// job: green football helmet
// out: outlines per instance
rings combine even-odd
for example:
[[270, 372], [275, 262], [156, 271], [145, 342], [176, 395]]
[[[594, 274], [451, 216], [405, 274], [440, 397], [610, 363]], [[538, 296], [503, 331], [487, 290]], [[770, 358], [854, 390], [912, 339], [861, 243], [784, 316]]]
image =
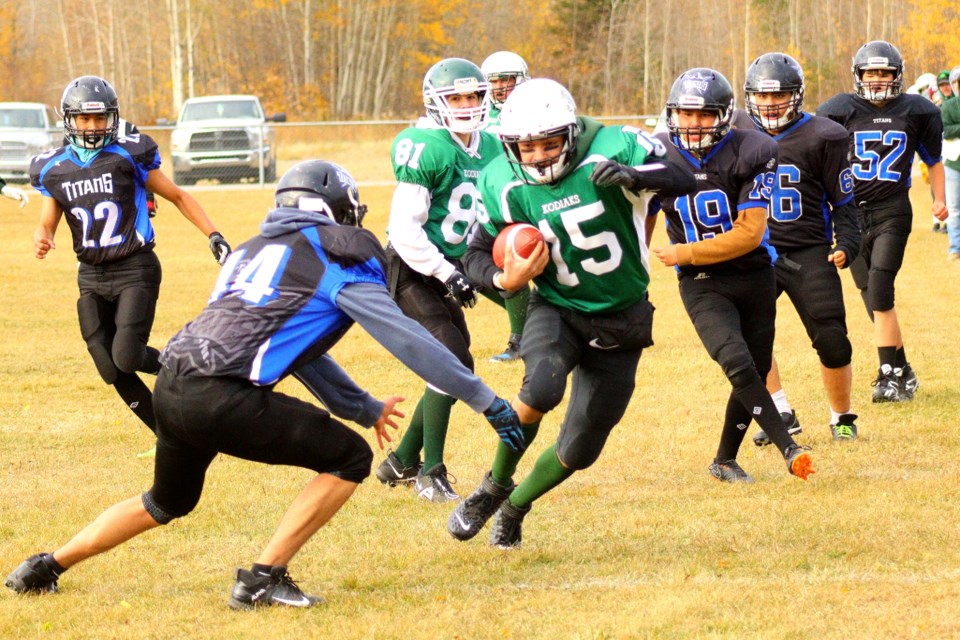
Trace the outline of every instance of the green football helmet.
[[[459, 58], [450, 58], [438, 62], [429, 69], [424, 78], [422, 91], [424, 103], [428, 116], [442, 127], [456, 133], [467, 133], [479, 130], [486, 124], [489, 98], [489, 85], [479, 67], [470, 61]], [[476, 107], [456, 108], [449, 107], [447, 97], [459, 94], [478, 94], [479, 103]]]

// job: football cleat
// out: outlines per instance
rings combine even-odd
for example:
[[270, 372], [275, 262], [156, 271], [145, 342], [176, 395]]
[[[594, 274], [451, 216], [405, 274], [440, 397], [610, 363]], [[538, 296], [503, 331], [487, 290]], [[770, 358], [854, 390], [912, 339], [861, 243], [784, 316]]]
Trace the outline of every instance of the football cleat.
[[394, 452], [390, 451], [386, 459], [377, 468], [375, 474], [380, 482], [389, 486], [393, 487], [399, 484], [409, 484], [414, 482], [422, 468], [422, 464], [418, 461], [416, 465], [406, 466], [399, 459]]
[[414, 488], [418, 496], [430, 502], [437, 503], [444, 503], [459, 500], [459, 495], [452, 487], [448, 472], [444, 464], [440, 463], [416, 477]]
[[507, 486], [498, 485], [492, 478], [492, 473], [488, 471], [478, 488], [457, 506], [448, 519], [447, 528], [449, 533], [458, 540], [465, 541], [473, 538], [507, 498], [515, 486], [512, 482]]
[[59, 575], [49, 562], [48, 557], [51, 561], [53, 556], [45, 552], [31, 556], [17, 567], [5, 580], [5, 586], [20, 594], [31, 593], [55, 593], [58, 589], [57, 583]]
[[714, 477], [723, 482], [734, 483], [746, 483], [750, 484], [754, 483], [754, 479], [742, 469], [735, 459], [723, 461], [716, 460], [707, 468]]
[[260, 606], [284, 606], [304, 608], [324, 603], [323, 597], [305, 594], [293, 580], [284, 566], [277, 566], [272, 568], [269, 575], [259, 575], [245, 569], [238, 569], [236, 575], [237, 580], [228, 603], [233, 610], [251, 610]]
[[919, 384], [916, 374], [908, 362], [903, 368], [895, 368], [894, 372], [897, 376], [900, 387], [900, 392], [901, 400], [912, 400]]
[[[787, 412], [781, 412], [780, 416], [786, 428], [788, 434], [792, 436], [802, 432], [802, 428], [796, 416], [796, 412], [792, 410]], [[770, 444], [771, 440], [767, 434], [760, 428], [753, 437], [754, 444], [759, 447], [765, 446]]]
[[802, 446], [795, 444], [791, 444], [785, 449], [784, 456], [787, 464], [788, 470], [791, 474], [803, 480], [807, 480], [809, 476], [816, 472], [813, 468], [812, 459], [809, 446]]
[[491, 529], [489, 545], [502, 549], [514, 549], [521, 547], [522, 537], [522, 522], [525, 516], [530, 512], [532, 507], [528, 506], [524, 508], [515, 506], [506, 499], [497, 511]]
[[858, 416], [855, 414], [845, 413], [840, 415], [836, 424], [830, 424], [832, 435], [834, 441], [849, 441], [856, 440], [858, 436], [855, 422]]
[[490, 362], [512, 362], [520, 359], [520, 352], [519, 345], [521, 336], [517, 334], [511, 334], [509, 338], [507, 347], [503, 352], [490, 358]]
[[904, 399], [901, 395], [900, 390], [900, 380], [893, 368], [886, 364], [881, 366], [877, 377], [872, 383], [874, 388], [872, 396], [873, 403], [888, 402], [899, 402]]

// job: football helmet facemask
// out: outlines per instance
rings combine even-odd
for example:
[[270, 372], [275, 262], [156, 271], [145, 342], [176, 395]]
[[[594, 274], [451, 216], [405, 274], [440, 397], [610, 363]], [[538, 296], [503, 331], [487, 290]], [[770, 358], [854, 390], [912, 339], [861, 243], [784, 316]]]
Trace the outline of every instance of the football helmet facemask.
[[[667, 126], [672, 142], [681, 148], [700, 153], [705, 152], [717, 144], [729, 133], [734, 109], [734, 95], [731, 86], [725, 77], [717, 71], [707, 68], [695, 68], [684, 72], [676, 79], [671, 88], [666, 105], [667, 117]], [[709, 112], [715, 114], [715, 123], [709, 126], [681, 127], [679, 119], [679, 110], [693, 110]]]
[[[574, 100], [568, 91], [557, 82], [549, 79], [537, 78], [525, 82], [516, 88], [506, 100], [500, 115], [500, 128], [498, 135], [502, 142], [508, 160], [517, 176], [528, 184], [553, 184], [560, 180], [570, 169], [570, 163], [575, 152], [579, 133]], [[560, 154], [547, 160], [524, 162], [520, 150], [521, 143], [561, 136], [565, 139]]]
[[[513, 78], [515, 82], [514, 87], [530, 79], [527, 63], [518, 55], [509, 51], [498, 51], [487, 57], [481, 65], [481, 71], [488, 82], [492, 83], [497, 80]], [[496, 89], [491, 86], [491, 102], [495, 108], [501, 108], [510, 93], [500, 89]], [[498, 95], [503, 95], [502, 99]]]
[[[117, 139], [119, 124], [119, 109], [117, 93], [108, 81], [96, 76], [81, 76], [71, 81], [64, 90], [61, 101], [61, 115], [63, 122], [65, 136], [70, 143], [78, 148], [91, 150], [102, 149]], [[76, 117], [81, 114], [104, 114], [106, 118], [106, 126], [102, 129], [83, 130], [76, 126]]]
[[311, 160], [299, 163], [287, 171], [278, 182], [275, 193], [275, 203], [277, 207], [286, 207], [323, 213], [339, 224], [360, 227], [368, 206], [360, 204], [357, 186], [352, 176], [345, 169], [331, 162], [319, 160]]
[[[423, 80], [422, 95], [428, 116], [442, 127], [457, 133], [468, 133], [479, 130], [486, 124], [489, 101], [489, 84], [478, 67], [468, 60], [457, 58], [448, 58], [437, 63], [429, 69]], [[446, 98], [456, 94], [478, 94], [479, 102], [477, 106], [464, 108], [451, 108]]]
[[[854, 77], [854, 88], [857, 95], [871, 102], [884, 102], [898, 96], [902, 91], [902, 82], [904, 66], [903, 58], [897, 48], [888, 42], [879, 40], [869, 42], [862, 46], [853, 58], [852, 69]], [[892, 80], [879, 82], [863, 82], [863, 76], [865, 70], [886, 70], [894, 72]]]
[[[802, 69], [795, 59], [784, 53], [767, 53], [757, 58], [747, 70], [744, 88], [746, 109], [753, 120], [763, 129], [773, 132], [783, 130], [802, 116], [802, 110], [804, 91], [804, 77]], [[789, 93], [790, 97], [786, 101], [775, 104], [757, 104], [756, 95], [762, 93]]]

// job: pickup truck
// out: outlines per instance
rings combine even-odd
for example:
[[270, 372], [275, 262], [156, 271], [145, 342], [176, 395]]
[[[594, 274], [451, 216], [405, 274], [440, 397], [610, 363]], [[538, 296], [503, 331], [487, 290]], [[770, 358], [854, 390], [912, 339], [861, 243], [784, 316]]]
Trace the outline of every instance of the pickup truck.
[[57, 126], [58, 120], [53, 110], [43, 103], [29, 102], [0, 102], [0, 176], [6, 181], [29, 181], [29, 169], [32, 157], [63, 144], [63, 128]]
[[[277, 165], [275, 131], [267, 122], [286, 122], [286, 116], [282, 113], [266, 116], [259, 99], [252, 95], [216, 95], [187, 99], [182, 106], [174, 129], [171, 134], [171, 144], [174, 182], [181, 185], [193, 184], [199, 179], [217, 179], [221, 182], [238, 181], [247, 177], [273, 183], [276, 179]], [[162, 119], [157, 121], [157, 125], [167, 125], [168, 121]]]

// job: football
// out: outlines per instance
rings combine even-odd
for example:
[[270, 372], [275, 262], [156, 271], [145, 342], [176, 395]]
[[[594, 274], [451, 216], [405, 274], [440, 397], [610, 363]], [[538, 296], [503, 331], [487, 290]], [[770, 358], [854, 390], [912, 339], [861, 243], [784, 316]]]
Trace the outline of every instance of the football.
[[504, 265], [505, 253], [508, 242], [513, 248], [515, 254], [523, 258], [529, 257], [539, 242], [543, 242], [543, 236], [535, 226], [525, 223], [514, 223], [502, 229], [495, 239], [492, 255], [495, 264], [502, 269]]

